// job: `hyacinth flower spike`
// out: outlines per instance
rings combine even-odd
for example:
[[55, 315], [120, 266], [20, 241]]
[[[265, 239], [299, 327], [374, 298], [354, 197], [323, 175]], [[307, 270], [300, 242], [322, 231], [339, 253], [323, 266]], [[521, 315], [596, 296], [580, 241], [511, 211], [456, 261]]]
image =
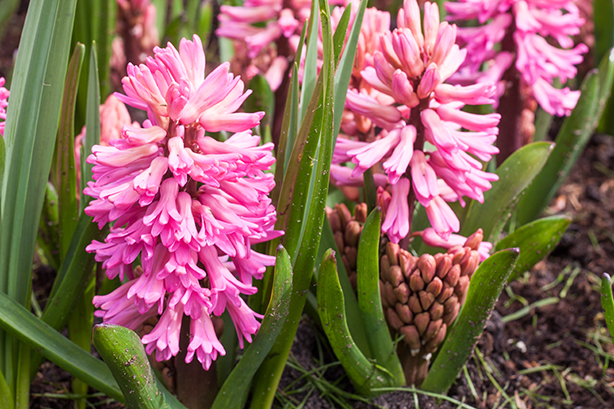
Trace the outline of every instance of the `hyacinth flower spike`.
[[7, 115], [6, 109], [8, 106], [8, 100], [10, 93], [4, 86], [5, 84], [5, 79], [2, 77], [0, 77], [0, 136], [4, 136], [5, 122]]
[[[574, 47], [573, 36], [580, 34], [580, 28], [585, 23], [574, 0], [543, 1], [539, 0], [459, 0], [445, 3], [449, 21], [460, 22], [477, 20], [481, 25], [458, 29], [458, 41], [468, 52], [468, 56], [454, 80], [461, 83], [471, 80], [485, 83], [490, 82], [498, 86], [497, 99], [501, 98], [498, 109], [503, 115], [501, 128], [505, 133], [498, 142], [502, 150], [500, 162], [523, 145], [531, 141], [535, 129], [533, 123], [537, 104], [550, 115], [568, 116], [576, 105], [580, 92], [571, 90], [567, 87], [557, 88], [553, 84], [556, 79], [562, 83], [576, 76], [577, 70], [575, 66], [581, 63], [588, 48], [585, 44], [579, 44]], [[479, 72], [485, 62], [490, 67], [484, 72]]]
[[[398, 15], [396, 30], [383, 33], [379, 38], [379, 44], [373, 55], [373, 64], [362, 70], [361, 75], [367, 84], [390, 99], [390, 103], [383, 105], [365, 92], [349, 91], [346, 106], [353, 112], [365, 116], [382, 129], [373, 142], [338, 140], [334, 159], [334, 163], [351, 162], [355, 164], [351, 178], [359, 178], [364, 171], [380, 164], [388, 179], [390, 200], [385, 200], [383, 231], [394, 244], [409, 239], [411, 220], [416, 199], [425, 208], [433, 230], [444, 242], [460, 229], [460, 223], [447, 203], [459, 201], [464, 206], [463, 196], [483, 202], [483, 192], [491, 187], [490, 182], [497, 180], [496, 175], [482, 171], [482, 163], [473, 156], [487, 162], [499, 150], [493, 146], [498, 133], [499, 114], [477, 115], [460, 110], [466, 105], [493, 104], [496, 90], [494, 84], [478, 83], [462, 86], [445, 83], [458, 69], [466, 57], [466, 50], [462, 50], [455, 44], [457, 27], [440, 21], [437, 3], [425, 3], [424, 20], [420, 21], [420, 11], [416, 0], [406, 0]], [[339, 168], [333, 167], [333, 178], [340, 181], [349, 179], [339, 173]]]
[[[234, 323], [241, 347], [244, 340], [250, 342], [259, 327], [260, 315], [249, 309], [241, 296], [256, 293], [252, 278], [261, 278], [267, 266], [274, 265], [274, 258], [254, 251], [249, 246], [280, 236], [281, 232], [272, 230], [277, 216], [268, 194], [274, 186], [272, 174], [266, 173], [274, 162], [271, 143], [260, 146], [260, 138], [251, 134], [250, 129], [258, 124], [264, 113], [236, 113], [248, 95], [241, 80], [228, 72], [228, 64], [223, 64], [205, 77], [205, 57], [200, 39], [196, 35], [192, 40], [182, 39], [178, 51], [170, 42], [165, 49], [156, 47], [144, 65], [128, 65], [128, 75], [122, 81], [125, 94], [115, 94], [120, 101], [147, 112], [148, 118], [141, 124], [125, 125], [119, 138], [108, 142], [109, 146], [95, 146], [86, 161], [93, 164], [94, 179], [83, 192], [94, 198], [85, 210], [101, 227], [111, 222], [110, 232], [103, 242], [94, 241], [87, 248], [103, 266], [109, 278], [119, 277], [126, 283], [110, 294], [95, 297], [96, 314], [106, 322], [122, 325], [135, 330], [148, 318], [160, 316], [157, 323], [142, 339], [148, 353], [160, 360], [167, 360], [178, 353], [183, 316], [190, 317], [190, 337], [186, 362], [196, 357], [206, 370], [217, 357], [226, 354], [214, 330], [212, 318], [228, 311]], [[223, 143], [212, 138], [205, 133], [221, 131], [237, 132]], [[139, 255], [142, 266], [132, 268]]]

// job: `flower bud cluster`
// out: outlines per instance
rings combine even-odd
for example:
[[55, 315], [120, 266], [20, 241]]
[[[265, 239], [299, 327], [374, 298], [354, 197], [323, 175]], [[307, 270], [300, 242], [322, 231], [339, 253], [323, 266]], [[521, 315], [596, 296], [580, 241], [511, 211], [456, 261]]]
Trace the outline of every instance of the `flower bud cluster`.
[[436, 351], [443, 341], [448, 327], [454, 322], [466, 297], [470, 279], [480, 263], [480, 256], [477, 250], [482, 242], [482, 231], [480, 230], [467, 239], [463, 246], [459, 245], [453, 247], [446, 253], [439, 253], [435, 255], [425, 254], [417, 258], [390, 241], [387, 245], [380, 263], [380, 287], [382, 302], [388, 324], [394, 331], [403, 336], [403, 342], [409, 347], [411, 355], [425, 357]]
[[363, 227], [367, 217], [367, 203], [359, 203], [355, 207], [353, 216], [347, 207], [344, 203], [335, 204], [335, 209], [326, 208], [327, 215], [334, 237], [337, 248], [340, 251], [343, 263], [353, 289], [356, 290], [357, 286], [357, 264], [358, 246]]
[[[588, 46], [581, 44], [575, 46], [571, 37], [580, 34], [580, 27], [586, 22], [581, 16], [575, 0], [459, 0], [454, 2], [446, 2], [445, 6], [448, 13], [448, 19], [456, 22], [477, 20], [481, 25], [458, 29], [458, 39], [460, 44], [465, 46], [468, 56], [463, 65], [462, 74], [457, 78], [461, 81], [477, 77], [482, 66], [486, 61], [490, 66], [482, 80], [497, 83], [512, 63], [531, 91], [533, 96], [544, 110], [553, 115], [564, 116], [569, 115], [579, 99], [579, 91], [572, 91], [567, 87], [558, 90], [552, 84], [557, 77], [562, 83], [575, 76], [577, 71], [575, 66], [581, 63], [583, 59], [582, 55], [588, 51]], [[500, 87], [500, 94], [505, 90]]]

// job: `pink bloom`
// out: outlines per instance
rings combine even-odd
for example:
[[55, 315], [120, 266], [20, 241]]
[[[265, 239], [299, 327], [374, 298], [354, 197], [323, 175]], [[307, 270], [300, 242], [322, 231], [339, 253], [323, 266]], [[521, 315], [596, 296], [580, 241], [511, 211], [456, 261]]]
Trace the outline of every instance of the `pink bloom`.
[[8, 105], [8, 98], [10, 93], [4, 86], [5, 82], [4, 78], [0, 77], [0, 136], [4, 135], [5, 126], [5, 122], [7, 115], [6, 109]]
[[[460, 201], [464, 206], [463, 195], [478, 200], [483, 199], [483, 192], [491, 187], [490, 182], [497, 177], [482, 171], [482, 164], [471, 155], [486, 161], [499, 150], [493, 146], [498, 132], [499, 114], [477, 115], [460, 110], [466, 105], [493, 104], [496, 88], [493, 84], [470, 82], [461, 86], [448, 84], [446, 80], [459, 69], [467, 54], [455, 44], [457, 26], [439, 22], [438, 4], [425, 3], [424, 20], [420, 22], [420, 12], [416, 0], [406, 0], [398, 16], [396, 30], [382, 33], [372, 55], [372, 66], [365, 67], [361, 73], [363, 81], [376, 91], [348, 90], [346, 106], [353, 114], [364, 116], [383, 129], [371, 142], [350, 141], [340, 138], [335, 149], [334, 163], [351, 162], [356, 165], [351, 175], [355, 178], [380, 162], [391, 186], [392, 198], [382, 229], [396, 243], [410, 232], [407, 198], [411, 188], [417, 201], [427, 209], [427, 215], [436, 232], [446, 239], [451, 233], [459, 230], [459, 221], [445, 201]], [[339, 183], [349, 185], [353, 182], [346, 176], [347, 170], [335, 170]], [[377, 95], [388, 97], [388, 103], [382, 103], [382, 98]], [[439, 191], [442, 183], [446, 190]]]
[[397, 243], [409, 233], [409, 209], [407, 199], [410, 188], [410, 181], [405, 178], [401, 178], [396, 184], [391, 186], [391, 198], [390, 203], [387, 207], [384, 221], [382, 225], [382, 231], [388, 234], [388, 236], [392, 242]]
[[[433, 228], [428, 228], [420, 232], [416, 232], [415, 235], [419, 235], [426, 244], [433, 247], [441, 247], [447, 250], [457, 245], [464, 245], [467, 239], [466, 237], [455, 234], [451, 234], [447, 241], [437, 234]], [[492, 243], [484, 241], [482, 241], [477, 252], [480, 254], [480, 261], [483, 261], [491, 255], [489, 253], [492, 248]]]
[[[241, 297], [256, 293], [256, 288], [251, 285], [254, 277], [261, 278], [266, 267], [274, 264], [274, 258], [251, 251], [251, 245], [278, 237], [281, 233], [273, 230], [276, 214], [268, 195], [274, 186], [273, 175], [267, 172], [275, 161], [271, 153], [273, 144], [260, 145], [260, 138], [251, 134], [250, 128], [257, 124], [263, 113], [235, 113], [247, 96], [242, 81], [228, 73], [228, 65], [222, 65], [205, 78], [205, 58], [199, 38], [195, 36], [193, 41], [182, 39], [178, 51], [171, 45], [164, 49], [157, 48], [144, 66], [129, 66], [129, 76], [123, 80], [126, 95], [116, 94], [119, 100], [147, 111], [149, 119], [141, 127], [137, 124], [124, 126], [117, 139], [109, 138], [109, 146], [95, 146], [87, 160], [93, 164], [93, 179], [83, 193], [95, 198], [84, 211], [102, 226], [114, 222], [104, 243], [94, 241], [87, 248], [105, 268], [109, 277], [128, 277], [130, 281], [111, 294], [93, 300], [105, 322], [114, 322], [136, 328], [150, 315], [161, 314], [158, 325], [142, 339], [149, 354], [156, 353], [157, 360], [165, 360], [177, 354], [183, 315], [190, 317], [192, 335], [185, 361], [190, 362], [195, 354], [206, 369], [224, 351], [213, 329], [210, 314], [219, 316], [227, 309], [234, 322], [242, 346], [245, 338], [249, 343], [258, 329], [260, 315], [250, 310]], [[218, 130], [238, 132], [223, 142], [216, 141], [204, 132]], [[131, 267], [140, 255], [142, 267], [138, 274]]]
[[[460, 0], [445, 3], [451, 21], [471, 20], [476, 18], [484, 25], [459, 29], [458, 41], [468, 49], [468, 60], [463, 64], [469, 73], [477, 73], [484, 62], [496, 60], [498, 55], [515, 51], [517, 55], [515, 65], [523, 80], [530, 88], [535, 98], [545, 111], [554, 115], [565, 116], [570, 114], [577, 101], [579, 94], [568, 89], [556, 90], [552, 87], [553, 79], [558, 78], [563, 82], [576, 76], [576, 65], [583, 61], [582, 55], [588, 51], [588, 46], [579, 43], [574, 49], [572, 36], [577, 35], [584, 22], [573, 0], [557, 0], [553, 1], [535, 0]], [[498, 46], [509, 31], [512, 26], [514, 30], [513, 35], [515, 50], [496, 51]], [[501, 79], [502, 71], [498, 70], [488, 75], [495, 85]], [[500, 60], [496, 64], [505, 71], [510, 64]], [[554, 41], [548, 42], [545, 37], [551, 37]], [[555, 41], [561, 48], [554, 46]], [[462, 75], [456, 79], [462, 81]]]

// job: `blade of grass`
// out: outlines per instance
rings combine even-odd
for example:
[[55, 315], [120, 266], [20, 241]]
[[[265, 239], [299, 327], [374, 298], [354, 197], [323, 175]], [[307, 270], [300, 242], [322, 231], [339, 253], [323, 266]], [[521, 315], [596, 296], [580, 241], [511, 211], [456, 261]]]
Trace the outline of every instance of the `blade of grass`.
[[521, 318], [529, 314], [531, 310], [549, 305], [558, 303], [561, 299], [557, 297], [550, 297], [545, 299], [539, 300], [519, 310], [514, 313], [502, 317], [502, 322], [505, 323], [513, 321]]
[[[308, 101], [310, 101], [314, 92], [317, 74], [317, 49], [319, 21], [318, 16], [320, 15], [319, 10], [319, 1], [312, 1], [310, 16], [308, 23], [307, 37], [307, 48], [305, 57], [301, 91], [300, 100], [300, 119], [306, 116]], [[302, 61], [297, 60], [298, 64]]]
[[601, 301], [607, 327], [614, 343], [614, 299], [612, 291], [612, 285], [610, 277], [607, 273], [604, 273], [602, 278], [601, 287]]

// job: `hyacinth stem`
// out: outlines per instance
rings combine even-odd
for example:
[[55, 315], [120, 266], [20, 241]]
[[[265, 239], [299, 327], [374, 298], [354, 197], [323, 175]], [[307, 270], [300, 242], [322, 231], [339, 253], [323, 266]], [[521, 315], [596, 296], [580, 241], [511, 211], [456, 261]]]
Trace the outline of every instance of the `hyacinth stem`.
[[199, 361], [195, 359], [189, 363], [185, 363], [185, 357], [190, 340], [190, 317], [184, 315], [182, 322], [180, 340], [180, 351], [175, 359], [176, 375], [176, 390], [177, 396], [183, 405], [190, 409], [207, 409], [212, 406], [218, 391], [216, 362], [214, 361], [208, 371], [205, 371]]
[[399, 343], [398, 349], [398, 353], [403, 366], [406, 383], [407, 385], [419, 387], [427, 376], [430, 360], [425, 360], [423, 354], [412, 355], [408, 346], [403, 343]]
[[[498, 111], [501, 115], [499, 126], [500, 133], [497, 139], [497, 146], [501, 152], [497, 156], [497, 163], [501, 163], [522, 146], [522, 137], [520, 132], [521, 120], [521, 113], [523, 106], [523, 100], [520, 89], [520, 74], [513, 63], [503, 76], [506, 86], [506, 90], [499, 103]], [[502, 42], [502, 50], [515, 53], [515, 44], [513, 34], [516, 30], [515, 22], [512, 22]]]

